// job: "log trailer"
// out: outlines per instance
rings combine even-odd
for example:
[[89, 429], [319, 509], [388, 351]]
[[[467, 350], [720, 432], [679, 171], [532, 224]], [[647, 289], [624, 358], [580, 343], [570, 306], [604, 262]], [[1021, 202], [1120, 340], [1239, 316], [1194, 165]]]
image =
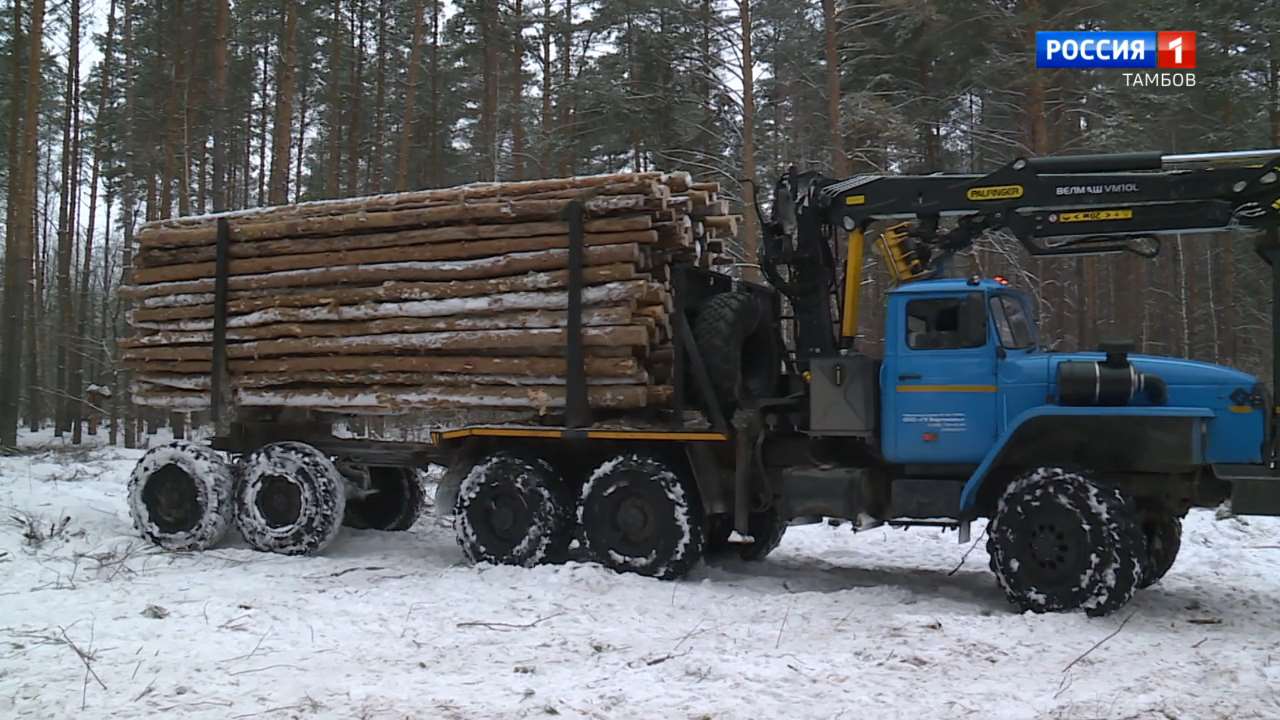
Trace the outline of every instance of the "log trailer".
[[[1020, 610], [1111, 612], [1169, 571], [1179, 549], [1182, 518], [1190, 507], [1228, 504], [1235, 514], [1280, 515], [1280, 475], [1273, 472], [1274, 404], [1265, 383], [1241, 371], [1201, 362], [1133, 354], [1124, 342], [1105, 343], [1097, 352], [1053, 353], [1040, 349], [1031, 296], [996, 279], [946, 277], [949, 258], [987, 232], [1013, 235], [1036, 257], [1129, 252], [1152, 258], [1167, 234], [1254, 230], [1257, 251], [1273, 268], [1273, 292], [1279, 291], [1280, 150], [1184, 155], [1137, 153], [1018, 159], [989, 174], [861, 175], [841, 180], [792, 171], [778, 180], [761, 244], [762, 284], [686, 265], [676, 269], [674, 407], [658, 415], [611, 417], [588, 407], [581, 332], [582, 204], [569, 202], [570, 251], [565, 411], [534, 425], [467, 425], [433, 430], [428, 444], [338, 438], [318, 416], [255, 416], [226, 405], [225, 313], [214, 316], [214, 438], [209, 447], [182, 442], [154, 449], [141, 460], [129, 483], [135, 526], [165, 548], [198, 549], [215, 543], [233, 522], [255, 549], [297, 554], [321, 551], [342, 525], [405, 530], [424, 502], [413, 469], [432, 462], [448, 467], [436, 495], [437, 510], [454, 515], [457, 541], [470, 561], [525, 565], [582, 557], [614, 569], [664, 578], [680, 578], [704, 556], [722, 552], [757, 561], [777, 546], [789, 524], [841, 517], [859, 531], [880, 525], [950, 527], [966, 543], [973, 520], [985, 519], [991, 569], [1010, 602]], [[855, 340], [866, 237], [870, 230], [897, 283], [888, 293], [882, 358], [857, 351]], [[227, 233], [219, 233], [216, 308], [226, 303]], [[1280, 328], [1280, 299], [1273, 299], [1273, 330]]]

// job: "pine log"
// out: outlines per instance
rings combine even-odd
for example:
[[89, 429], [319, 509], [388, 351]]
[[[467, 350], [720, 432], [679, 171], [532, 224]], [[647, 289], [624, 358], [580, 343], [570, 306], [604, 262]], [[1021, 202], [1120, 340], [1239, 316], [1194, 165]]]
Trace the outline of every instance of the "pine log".
[[689, 186], [688, 174], [678, 173], [645, 172], [641, 173], [623, 173], [502, 183], [478, 183], [456, 187], [380, 195], [368, 197], [315, 201], [283, 206], [256, 208], [213, 215], [188, 216], [149, 223], [142, 228], [186, 228], [213, 225], [220, 216], [235, 221], [268, 222], [276, 220], [327, 216], [417, 208], [442, 203], [455, 203], [501, 197], [516, 198], [531, 194], [577, 188], [584, 189], [621, 183], [649, 181], [663, 183], [678, 192]]
[[[419, 408], [492, 407], [527, 408], [541, 412], [564, 406], [565, 388], [556, 386], [458, 388], [420, 388], [411, 390], [397, 387], [372, 386], [367, 388], [296, 390], [239, 389], [234, 394], [237, 403], [244, 407], [300, 407], [330, 410], [377, 408], [385, 412]], [[645, 386], [624, 386], [588, 387], [588, 402], [593, 407], [605, 409], [642, 408], [670, 394], [669, 387], [665, 392]], [[131, 394], [134, 404], [192, 411], [209, 406], [208, 393], [166, 389], [134, 388]]]
[[[263, 373], [240, 376], [232, 380], [235, 387], [260, 388], [304, 384], [324, 386], [361, 385], [400, 385], [456, 387], [495, 385], [502, 386], [555, 385], [566, 385], [564, 375], [540, 376], [455, 374], [441, 374], [402, 372], [354, 372], [308, 371], [287, 373]], [[624, 385], [646, 385], [648, 378], [646, 372], [640, 372], [632, 376], [616, 377], [593, 377], [588, 382], [593, 386]], [[151, 376], [139, 376], [139, 381], [148, 382]]]
[[602, 185], [590, 188], [574, 188], [549, 190], [518, 196], [522, 199], [558, 199], [567, 201], [574, 199], [588, 199], [593, 196], [602, 195], [641, 194], [656, 197], [671, 197], [671, 189], [655, 181], [637, 180], [632, 181]]
[[[540, 235], [528, 237], [495, 239], [391, 248], [286, 255], [264, 258], [233, 260], [229, 261], [229, 275], [234, 276], [307, 269], [414, 261], [458, 260], [499, 256], [504, 254], [568, 248], [570, 243], [569, 235]], [[136, 285], [213, 277], [216, 270], [214, 262], [135, 270], [130, 281]], [[584, 234], [584, 246], [598, 246], [636, 243], [644, 245], [658, 242], [658, 232], [651, 230]]]
[[[230, 234], [232, 241], [248, 241], [300, 237], [345, 235], [386, 230], [415, 228], [468, 223], [508, 223], [558, 219], [566, 204], [559, 200], [509, 200], [471, 204], [462, 204], [428, 208], [255, 222], [248, 220], [231, 224]], [[208, 224], [194, 227], [170, 228], [152, 225], [144, 227], [139, 233], [139, 242], [144, 246], [183, 247], [210, 244], [216, 240], [216, 225]], [[666, 207], [666, 199], [641, 195], [596, 196], [583, 204], [587, 216], [596, 217], [662, 210]]]
[[[290, 238], [249, 242], [234, 242], [229, 245], [229, 255], [232, 259], [265, 257], [302, 253], [317, 253], [395, 247], [430, 243], [550, 235], [565, 235], [569, 232], [568, 223], [560, 221], [537, 222], [484, 225], [463, 225], [414, 230], [314, 238]], [[136, 267], [155, 267], [187, 263], [210, 262], [215, 259], [216, 248], [212, 245], [175, 249], [145, 248], [134, 257]], [[584, 224], [584, 232], [590, 234], [649, 230], [653, 224], [649, 215], [628, 215], [587, 220]]]
[[[439, 373], [460, 373], [537, 376], [559, 375], [565, 372], [565, 359], [557, 357], [525, 357], [411, 356], [338, 356], [229, 360], [229, 372], [236, 376], [257, 373], [296, 373], [312, 371], [361, 371]], [[589, 354], [584, 360], [584, 370], [589, 377], [607, 377], [630, 376], [642, 372], [640, 362], [633, 357], [600, 357]], [[134, 370], [182, 374], [210, 373], [211, 365], [207, 358], [199, 361], [124, 360], [121, 365]]]
[[[381, 302], [373, 301], [339, 305], [340, 298], [328, 298], [329, 302], [318, 302], [308, 307], [286, 307], [284, 303], [246, 313], [228, 315], [228, 328], [242, 328], [281, 322], [312, 322], [370, 320], [397, 317], [437, 317], [449, 315], [494, 313], [506, 311], [551, 309], [567, 306], [566, 292], [558, 290], [500, 293], [487, 296], [470, 295], [465, 297]], [[583, 306], [607, 304], [629, 304], [648, 293], [648, 281], [631, 280], [588, 286], [583, 290]], [[140, 310], [133, 313], [131, 321], [135, 328], [176, 331], [212, 330], [212, 318], [187, 319], [180, 317], [171, 320], [149, 321], [138, 320], [145, 312]], [[158, 311], [150, 311], [146, 315], [155, 315]]]
[[[559, 270], [506, 278], [430, 283], [387, 283], [371, 288], [343, 288], [327, 290], [310, 289], [294, 293], [262, 295], [263, 291], [244, 291], [233, 293], [227, 308], [228, 314], [244, 314], [270, 308], [353, 305], [370, 302], [432, 300], [480, 296], [514, 292], [526, 292], [567, 287], [568, 270]], [[212, 304], [188, 305], [185, 298], [207, 298], [204, 303], [212, 303], [212, 294], [160, 296], [143, 300], [143, 308], [130, 312], [130, 324], [188, 318], [213, 318]], [[628, 263], [583, 268], [584, 283], [589, 286], [636, 278], [634, 267]]]
[[688, 216], [683, 216], [672, 222], [655, 224], [653, 228], [657, 233], [659, 245], [665, 248], [691, 246], [694, 235], [692, 222]]
[[[457, 406], [530, 408], [542, 413], [550, 409], [564, 407], [565, 388], [556, 386], [450, 388], [424, 388], [409, 390], [400, 388], [376, 386], [364, 389], [282, 390], [243, 389], [236, 393], [239, 403], [246, 407], [261, 406], [293, 405], [338, 408], [349, 406], [373, 406], [391, 408], [424, 408]], [[615, 409], [638, 408], [649, 405], [650, 392], [646, 386], [607, 386], [587, 388], [588, 404], [594, 408]]]
[[[356, 322], [287, 322], [251, 327], [238, 327], [227, 330], [227, 340], [231, 342], [288, 337], [347, 337], [365, 335], [430, 332], [452, 330], [540, 328], [566, 327], [568, 311], [543, 309], [524, 311], [475, 315], [452, 313], [440, 316], [415, 317], [388, 313], [386, 319], [364, 320]], [[169, 345], [212, 344], [213, 334], [207, 330], [181, 330], [160, 332], [119, 340], [118, 346], [125, 349]], [[628, 325], [632, 320], [632, 306], [587, 307], [583, 309], [582, 323], [589, 326]], [[316, 308], [323, 311], [332, 310], [328, 308]]]
[[[496, 257], [454, 261], [405, 262], [342, 266], [251, 275], [234, 276], [228, 279], [229, 290], [310, 287], [367, 282], [468, 280], [509, 276], [563, 268], [567, 264], [568, 250], [545, 250], [525, 253], [513, 253]], [[120, 287], [120, 295], [130, 299], [165, 295], [212, 292], [214, 285], [213, 277], [197, 280]], [[639, 244], [629, 244], [588, 247], [583, 253], [584, 263], [592, 266], [616, 263], [638, 263], [641, 258]]]
[[[280, 339], [231, 344], [227, 346], [227, 356], [234, 359], [297, 355], [350, 354], [366, 354], [382, 352], [425, 352], [445, 350], [450, 352], [498, 349], [515, 351], [546, 347], [561, 348], [567, 340], [567, 329], [530, 329], [520, 330], [447, 331], [443, 332], [364, 335], [336, 339], [322, 338]], [[645, 327], [633, 326], [584, 327], [582, 335], [584, 345], [611, 348], [648, 345], [648, 334]], [[210, 358], [211, 349], [206, 346], [166, 346], [125, 349], [121, 354], [124, 359], [173, 360], [197, 360]]]
[[[359, 385], [400, 385], [454, 387], [487, 386], [491, 385], [521, 387], [531, 385], [566, 385], [564, 375], [538, 377], [511, 375], [444, 374], [406, 372], [380, 372], [358, 371], [339, 372], [324, 370], [284, 373], [262, 373], [232, 377], [232, 386], [239, 388], [265, 388], [304, 385], [326, 387]], [[164, 388], [197, 391], [208, 391], [212, 382], [208, 375], [200, 374], [144, 373], [137, 376], [134, 381], [143, 387]], [[647, 384], [647, 373], [641, 372], [627, 377], [593, 377], [589, 382], [594, 386]]]

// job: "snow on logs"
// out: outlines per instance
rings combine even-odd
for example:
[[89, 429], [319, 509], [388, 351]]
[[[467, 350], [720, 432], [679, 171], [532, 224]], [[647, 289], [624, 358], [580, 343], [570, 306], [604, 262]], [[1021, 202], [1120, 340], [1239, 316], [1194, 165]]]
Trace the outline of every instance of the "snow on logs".
[[675, 261], [712, 267], [725, 240], [736, 234], [738, 217], [730, 215], [715, 183], [693, 183], [687, 174], [648, 172], [466, 186], [283, 206], [152, 222], [140, 229], [131, 282], [120, 290], [134, 305], [128, 317], [134, 334], [120, 343], [122, 364], [136, 373], [131, 395], [134, 403], [186, 411], [208, 407], [211, 382], [217, 218], [226, 217], [230, 224], [226, 356], [234, 400], [243, 407], [288, 406], [357, 414], [384, 414], [426, 409], [488, 408], [542, 413], [564, 407], [569, 229], [561, 214], [568, 200], [582, 199], [585, 207], [582, 334], [590, 405], [604, 409], [661, 408], [670, 402], [672, 310], [669, 269]]

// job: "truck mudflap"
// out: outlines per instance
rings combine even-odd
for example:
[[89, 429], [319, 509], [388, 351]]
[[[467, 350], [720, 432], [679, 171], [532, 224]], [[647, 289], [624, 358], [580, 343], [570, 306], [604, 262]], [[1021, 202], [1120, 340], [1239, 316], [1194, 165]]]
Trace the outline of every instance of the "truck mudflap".
[[1276, 516], [1280, 515], [1280, 470], [1261, 464], [1214, 464], [1210, 466], [1216, 479], [1231, 483], [1231, 511], [1237, 515], [1255, 515]]

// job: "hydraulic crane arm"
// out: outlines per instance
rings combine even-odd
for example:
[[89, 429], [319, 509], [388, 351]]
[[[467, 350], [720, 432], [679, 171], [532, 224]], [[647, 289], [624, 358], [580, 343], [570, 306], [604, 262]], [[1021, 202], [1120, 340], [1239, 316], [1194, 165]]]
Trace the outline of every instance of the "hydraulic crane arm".
[[762, 267], [770, 282], [791, 300], [798, 320], [797, 355], [802, 364], [809, 356], [833, 352], [837, 345], [830, 303], [838, 270], [832, 240], [840, 230], [849, 233], [841, 338], [847, 342], [852, 338], [856, 313], [856, 287], [861, 275], [863, 233], [874, 221], [904, 221], [883, 232], [880, 241], [891, 269], [901, 281], [939, 274], [952, 254], [969, 247], [985, 232], [1003, 230], [1018, 238], [1032, 255], [1049, 256], [1133, 252], [1150, 258], [1158, 253], [1160, 234], [1229, 231], [1241, 226], [1271, 230], [1271, 240], [1260, 240], [1259, 250], [1270, 263], [1275, 230], [1280, 224], [1280, 149], [1238, 152], [1170, 155], [1148, 152], [1018, 159], [989, 174], [863, 175], [838, 180], [811, 173], [790, 172], [776, 183], [771, 221], [764, 224]]

